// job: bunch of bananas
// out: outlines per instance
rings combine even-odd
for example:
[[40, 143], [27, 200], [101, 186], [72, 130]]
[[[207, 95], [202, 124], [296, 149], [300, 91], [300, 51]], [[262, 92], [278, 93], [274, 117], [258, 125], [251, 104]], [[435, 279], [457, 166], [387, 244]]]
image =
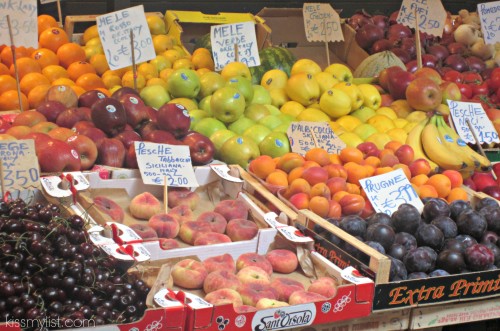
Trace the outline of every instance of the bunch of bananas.
[[475, 170], [488, 170], [491, 166], [490, 160], [475, 151], [466, 144], [450, 126], [444, 121], [443, 116], [439, 114], [436, 114], [431, 117], [427, 118], [420, 122], [409, 132], [406, 143], [412, 147], [414, 151], [414, 159], [424, 158], [428, 161], [433, 172], [437, 172], [449, 169], [460, 171], [465, 178], [469, 177]]

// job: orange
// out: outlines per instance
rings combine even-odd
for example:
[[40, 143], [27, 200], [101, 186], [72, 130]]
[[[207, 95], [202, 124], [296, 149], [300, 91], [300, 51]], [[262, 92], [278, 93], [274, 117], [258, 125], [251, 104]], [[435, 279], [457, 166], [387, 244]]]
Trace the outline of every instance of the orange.
[[449, 204], [450, 203], [453, 201], [457, 200], [461, 200], [468, 201], [469, 199], [467, 192], [462, 188], [460, 187], [454, 187], [456, 188], [452, 188], [449, 194], [446, 198]]
[[97, 74], [102, 76], [106, 71], [110, 69], [105, 55], [103, 54], [96, 54], [91, 57], [89, 61], [94, 67]]
[[450, 179], [446, 176], [442, 174], [435, 174], [430, 177], [426, 184], [431, 185], [435, 188], [440, 198], [446, 198], [450, 192], [451, 190], [451, 183]]
[[[8, 46], [3, 49], [0, 54], [0, 58], [3, 64], [4, 64], [8, 67], [10, 67], [13, 63], [12, 47]], [[29, 56], [30, 54], [25, 47], [16, 47], [16, 59], [18, 59]]]
[[50, 83], [60, 78], [68, 78], [69, 76], [65, 68], [62, 67], [58, 65], [49, 65], [42, 69], [42, 74], [49, 79]]
[[4, 92], [9, 90], [13, 90], [17, 89], [16, 79], [9, 75], [0, 75], [0, 94]]
[[306, 152], [305, 157], [306, 161], [313, 161], [317, 163], [321, 166], [324, 166], [330, 164], [330, 156], [327, 151], [321, 148], [312, 148]]
[[110, 89], [116, 86], [121, 86], [121, 78], [118, 76], [111, 74], [107, 74], [109, 75], [104, 75], [102, 78], [104, 84], [106, 88]]
[[358, 149], [354, 147], [347, 147], [343, 149], [339, 155], [342, 162], [347, 163], [345, 162], [350, 162], [361, 163], [363, 159], [363, 153]]
[[[27, 73], [33, 72], [36, 72], [41, 73], [41, 68], [38, 62], [35, 60], [31, 58], [27, 57], [22, 57], [24, 58], [21, 58], [16, 61], [17, 65], [18, 73], [20, 81]], [[10, 72], [13, 77], [15, 77], [15, 68], [13, 63], [10, 67]]]
[[87, 90], [82, 87], [75, 85], [71, 85], [73, 86], [70, 86], [73, 91], [75, 92], [78, 97], [85, 92], [87, 92], [85, 91]]
[[20, 87], [22, 92], [26, 95], [28, 95], [31, 90], [32, 89], [36, 86], [41, 85], [50, 85], [50, 81], [43, 74], [35, 72], [31, 73], [29, 73], [24, 76], [20, 81]]
[[66, 43], [59, 47], [56, 54], [59, 59], [60, 65], [66, 68], [71, 64], [78, 61], [86, 61], [86, 55], [84, 49], [79, 45], [75, 43]]
[[[17, 90], [9, 90], [0, 94], [0, 110], [17, 110], [21, 109], [18, 99], [18, 95]], [[23, 110], [27, 110], [29, 105], [27, 97], [22, 92], [21, 94], [21, 102], [23, 106]]]
[[425, 184], [418, 187], [418, 192], [420, 199], [429, 197], [436, 198], [438, 197], [438, 193], [434, 187], [435, 186]]
[[4, 64], [0, 62], [0, 75], [5, 75], [3, 74], [10, 75], [10, 71], [8, 67]]
[[67, 69], [68, 74], [69, 78], [76, 82], [76, 80], [80, 77], [85, 74], [90, 73], [96, 74], [95, 68], [89, 63], [85, 61], [80, 61], [76, 62], [72, 62]]
[[46, 48], [50, 49], [55, 52], [64, 44], [68, 43], [69, 39], [66, 33], [63, 29], [57, 27], [53, 27], [45, 30], [40, 34], [39, 39], [39, 44], [41, 48]]
[[56, 54], [52, 50], [45, 48], [40, 48], [31, 54], [31, 58], [35, 59], [39, 64], [42, 68], [43, 68], [50, 65], [59, 65], [59, 60]]
[[28, 96], [27, 96], [30, 109], [34, 109], [45, 100], [45, 97], [49, 88], [52, 86], [50, 85], [39, 85], [35, 87], [28, 93]]
[[55, 18], [49, 15], [42, 14], [37, 17], [38, 31], [38, 33], [39, 37], [41, 33], [45, 30], [49, 28], [53, 28], [58, 27], [58, 23]]
[[53, 86], [62, 85], [72, 86], [75, 85], [75, 82], [69, 78], [61, 77], [51, 82], [52, 87]]
[[102, 80], [97, 74], [93, 73], [86, 73], [81, 76], [75, 81], [76, 85], [81, 87], [82, 88], [87, 91], [90, 90], [98, 88], [105, 88], [105, 86]]

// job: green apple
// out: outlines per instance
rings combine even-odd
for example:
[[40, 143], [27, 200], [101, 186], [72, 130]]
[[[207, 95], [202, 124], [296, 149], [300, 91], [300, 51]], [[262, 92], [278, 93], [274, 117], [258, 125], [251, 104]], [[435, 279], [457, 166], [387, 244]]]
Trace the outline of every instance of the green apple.
[[241, 166], [246, 169], [250, 161], [260, 156], [259, 146], [250, 138], [237, 135], [226, 140], [219, 151], [219, 155], [222, 161], [228, 164], [237, 164]]
[[283, 122], [283, 123], [276, 127], [271, 131], [275, 132], [281, 132], [286, 134], [291, 122]]
[[288, 114], [282, 113], [278, 115], [278, 116], [284, 124], [285, 123], [289, 123], [295, 121], [296, 121], [296, 117], [293, 116]]
[[251, 80], [241, 76], [234, 76], [236, 77], [232, 77], [226, 82], [226, 86], [234, 87], [234, 88], [238, 89], [243, 96], [247, 105], [250, 105], [254, 96], [254, 91], [253, 86]]
[[356, 117], [363, 122], [365, 122], [370, 118], [376, 115], [376, 112], [372, 108], [364, 106], [362, 106], [349, 114], [355, 117]]
[[145, 104], [154, 108], [157, 109], [169, 101], [170, 101], [170, 97], [167, 92], [162, 86], [158, 85], [149, 85], [151, 86], [146, 86], [141, 90], [140, 95], [141, 99], [143, 100]]
[[195, 126], [201, 119], [209, 117], [209, 115], [206, 111], [199, 109], [195, 109], [188, 112], [191, 120], [190, 128], [192, 131]]
[[270, 93], [266, 88], [261, 85], [253, 85], [254, 94], [252, 99], [251, 104], [270, 104], [272, 103], [272, 99]]
[[282, 132], [271, 132], [260, 142], [259, 147], [260, 151], [262, 155], [268, 155], [272, 157], [272, 158], [279, 157], [289, 152], [290, 152], [290, 147], [288, 138], [286, 134]]
[[236, 135], [237, 134], [232, 131], [227, 129], [221, 129], [223, 130], [219, 130], [212, 134], [209, 138], [215, 146], [216, 154], [218, 153], [224, 143], [230, 138]]
[[231, 123], [235, 121], [241, 117], [244, 113], [246, 104], [243, 96], [238, 89], [230, 86], [226, 86], [216, 90], [212, 96], [210, 103], [211, 110], [213, 114], [216, 118], [224, 123]]
[[237, 134], [242, 135], [245, 130], [252, 126], [256, 124], [254, 121], [244, 116], [242, 116], [237, 120], [229, 125], [228, 129], [236, 133]]
[[213, 115], [211, 109], [210, 105], [211, 95], [205, 97], [199, 101], [199, 109], [201, 109], [208, 113], [211, 117]]
[[167, 82], [168, 90], [171, 95], [176, 98], [189, 98], [191, 99], [197, 97], [200, 90], [200, 80], [198, 74], [193, 70], [185, 68], [180, 68], [173, 71], [168, 78]]
[[359, 136], [364, 142], [370, 135], [371, 135], [378, 132], [377, 129], [370, 124], [366, 123], [364, 123], [359, 125], [352, 131], [352, 132]]
[[162, 55], [158, 55], [153, 59], [148, 62], [152, 64], [157, 68], [158, 72], [162, 71], [164, 69], [173, 67], [172, 66], [172, 64], [168, 58]]
[[207, 117], [199, 120], [193, 128], [193, 130], [202, 134], [206, 136], [207, 137], [209, 137], [214, 133], [220, 130], [226, 129], [226, 127], [223, 122], [211, 117]]
[[322, 111], [329, 115], [331, 118], [335, 119], [350, 113], [352, 109], [352, 105], [351, 98], [344, 92], [335, 88], [330, 88], [321, 95], [319, 104]]
[[264, 105], [269, 111], [271, 115], [277, 115], [281, 114], [281, 113], [280, 109], [275, 106], [271, 104], [268, 104]]
[[283, 123], [283, 122], [279, 116], [281, 115], [267, 115], [259, 120], [257, 123], [265, 126], [271, 130]]
[[246, 108], [244, 112], [244, 116], [256, 122], [262, 118], [268, 115], [271, 115], [270, 111], [265, 106], [265, 105], [256, 104], [252, 104]]
[[247, 129], [243, 132], [243, 136], [251, 138], [255, 143], [259, 144], [271, 131], [269, 128], [263, 125], [259, 124], [255, 124]]
[[202, 99], [208, 96], [213, 94], [216, 90], [224, 86], [225, 86], [226, 82], [224, 78], [220, 74], [216, 72], [207, 72], [200, 77], [200, 90], [198, 95], [198, 99]]

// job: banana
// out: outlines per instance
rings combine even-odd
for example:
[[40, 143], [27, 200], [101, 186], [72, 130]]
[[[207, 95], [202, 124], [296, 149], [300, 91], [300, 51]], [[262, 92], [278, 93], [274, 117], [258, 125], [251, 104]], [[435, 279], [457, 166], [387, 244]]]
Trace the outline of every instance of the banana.
[[424, 151], [427, 156], [433, 161], [438, 164], [441, 168], [445, 170], [449, 169], [458, 170], [463, 169], [467, 166], [459, 156], [451, 153], [443, 143], [440, 138], [438, 130], [436, 124], [436, 115], [434, 115], [426, 125], [422, 131], [421, 137], [422, 145]]
[[491, 169], [491, 161], [486, 157], [478, 153], [474, 150], [462, 140], [458, 134], [449, 126], [447, 124], [444, 120], [444, 118], [440, 119], [441, 124], [440, 124], [443, 131], [448, 135], [457, 143], [453, 144], [459, 146], [462, 151], [467, 154], [470, 158], [474, 160], [475, 168], [479, 168], [485, 171]]
[[411, 146], [414, 152], [414, 160], [423, 159], [427, 160], [433, 172], [437, 172], [439, 167], [436, 163], [429, 159], [424, 152], [422, 145], [421, 139], [421, 135], [424, 128], [430, 119], [426, 118], [421, 121], [414, 127], [409, 132], [406, 140], [406, 144]]

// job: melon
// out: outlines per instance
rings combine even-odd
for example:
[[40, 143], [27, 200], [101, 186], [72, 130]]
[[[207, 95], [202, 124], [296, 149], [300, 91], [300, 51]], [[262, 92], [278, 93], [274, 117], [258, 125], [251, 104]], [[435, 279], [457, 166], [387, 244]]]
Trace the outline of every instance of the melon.
[[397, 55], [390, 51], [384, 51], [371, 55], [362, 61], [356, 69], [353, 74], [354, 77], [378, 77], [379, 73], [384, 69], [393, 66], [398, 66], [406, 71], [406, 66]]

